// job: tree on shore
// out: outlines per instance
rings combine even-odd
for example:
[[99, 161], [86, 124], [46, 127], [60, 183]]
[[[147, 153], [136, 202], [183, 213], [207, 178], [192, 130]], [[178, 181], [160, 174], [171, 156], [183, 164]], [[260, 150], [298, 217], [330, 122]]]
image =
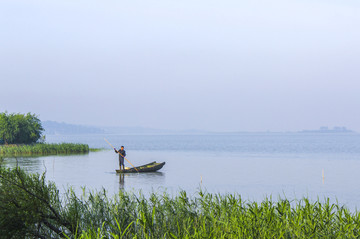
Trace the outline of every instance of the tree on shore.
[[44, 130], [38, 117], [34, 114], [29, 113], [25, 114], [14, 114], [16, 113], [9, 114], [6, 112], [2, 112], [4, 113], [0, 113], [0, 141], [6, 144], [29, 144], [36, 143], [41, 137]]

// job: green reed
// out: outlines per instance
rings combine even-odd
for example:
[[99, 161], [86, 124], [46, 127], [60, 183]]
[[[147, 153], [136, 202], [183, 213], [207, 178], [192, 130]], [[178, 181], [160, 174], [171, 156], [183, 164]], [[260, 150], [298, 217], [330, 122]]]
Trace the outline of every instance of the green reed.
[[195, 195], [190, 197], [184, 190], [173, 197], [166, 193], [152, 193], [146, 196], [140, 193], [121, 191], [113, 197], [109, 197], [105, 191], [86, 193], [84, 188], [82, 196], [77, 196], [70, 187], [61, 197], [54, 183], [46, 183], [44, 175], [27, 174], [19, 168], [11, 169], [0, 168], [0, 235], [10, 235], [40, 238], [76, 238], [80, 239], [95, 238], [231, 238], [360, 238], [360, 213], [351, 211], [337, 203], [333, 204], [328, 199], [323, 201], [311, 201], [307, 198], [291, 201], [284, 199], [275, 200], [265, 199], [261, 202], [246, 201], [236, 194], [228, 194], [224, 195], [207, 193], [201, 190]]
[[24, 145], [4, 145], [0, 146], [0, 156], [20, 156], [43, 155], [64, 154], [85, 153], [89, 153], [89, 145], [85, 144], [62, 143], [58, 144], [36, 143], [38, 144]]
[[90, 195], [86, 201], [87, 208], [78, 224], [82, 231], [77, 238], [240, 238], [359, 238], [360, 222], [360, 213], [352, 213], [347, 209], [337, 204], [331, 204], [328, 199], [324, 202], [317, 201], [311, 202], [306, 198], [292, 203], [285, 199], [277, 201], [266, 199], [260, 203], [243, 201], [239, 195], [220, 195], [200, 192], [198, 196], [190, 200], [185, 191], [172, 198], [165, 194], [161, 195], [153, 194], [147, 199], [143, 196], [138, 197], [121, 191], [116, 198], [110, 201], [105, 194]]

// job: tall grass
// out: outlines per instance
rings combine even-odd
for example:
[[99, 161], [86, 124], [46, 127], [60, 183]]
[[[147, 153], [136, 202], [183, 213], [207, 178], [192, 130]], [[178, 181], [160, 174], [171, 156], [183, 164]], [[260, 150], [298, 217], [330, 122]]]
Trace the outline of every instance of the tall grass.
[[89, 145], [85, 144], [62, 143], [58, 144], [36, 143], [38, 144], [24, 145], [4, 145], [0, 146], [0, 156], [22, 156], [41, 155], [64, 154], [85, 153], [89, 153]]
[[18, 238], [19, 234], [25, 238], [76, 238], [80, 239], [95, 238], [196, 238], [360, 238], [360, 212], [351, 212], [345, 207], [338, 204], [332, 204], [329, 200], [312, 202], [305, 198], [298, 201], [264, 199], [261, 203], [243, 200], [240, 195], [232, 194], [223, 195], [217, 194], [212, 194], [201, 191], [195, 196], [189, 197], [184, 190], [175, 196], [170, 196], [166, 193], [159, 194], [153, 193], [148, 196], [121, 191], [114, 197], [110, 197], [103, 191], [92, 193], [84, 193], [79, 198], [71, 188], [61, 197], [54, 183], [46, 183], [44, 175], [29, 175], [19, 168], [11, 169], [0, 168], [0, 235], [15, 235], [6, 238]]
[[352, 213], [347, 209], [337, 204], [331, 204], [328, 200], [324, 202], [311, 202], [305, 198], [296, 202], [293, 207], [288, 200], [273, 201], [266, 199], [261, 203], [245, 201], [238, 195], [220, 195], [200, 192], [198, 196], [192, 199], [183, 192], [172, 198], [166, 194], [160, 195], [153, 194], [147, 199], [143, 196], [137, 196], [121, 191], [115, 199], [109, 200], [105, 193], [92, 194], [85, 200], [81, 200], [84, 204], [83, 213], [78, 222], [82, 232], [77, 238], [360, 238], [360, 213]]

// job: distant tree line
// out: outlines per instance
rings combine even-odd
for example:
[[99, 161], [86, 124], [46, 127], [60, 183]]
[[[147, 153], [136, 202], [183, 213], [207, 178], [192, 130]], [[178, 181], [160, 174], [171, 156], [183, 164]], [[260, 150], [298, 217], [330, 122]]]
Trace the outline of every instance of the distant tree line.
[[34, 114], [29, 113], [25, 114], [19, 114], [3, 112], [4, 113], [0, 113], [0, 144], [30, 144], [35, 143], [40, 140], [42, 136], [43, 128], [41, 122], [38, 117]]

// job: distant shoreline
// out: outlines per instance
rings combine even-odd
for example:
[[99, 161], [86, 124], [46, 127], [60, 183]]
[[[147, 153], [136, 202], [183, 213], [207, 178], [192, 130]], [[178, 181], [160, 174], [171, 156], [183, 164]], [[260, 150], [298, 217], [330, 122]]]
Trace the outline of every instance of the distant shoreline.
[[250, 134], [284, 134], [291, 133], [289, 134], [304, 133], [358, 133], [345, 127], [334, 127], [332, 130], [327, 127], [320, 127], [320, 129], [311, 130], [293, 131], [221, 131], [211, 131], [191, 129], [187, 130], [173, 130], [159, 129], [140, 127], [108, 127], [77, 125], [73, 124], [61, 123], [53, 121], [44, 121], [43, 126], [45, 130], [45, 134], [50, 136], [51, 135], [227, 135]]

